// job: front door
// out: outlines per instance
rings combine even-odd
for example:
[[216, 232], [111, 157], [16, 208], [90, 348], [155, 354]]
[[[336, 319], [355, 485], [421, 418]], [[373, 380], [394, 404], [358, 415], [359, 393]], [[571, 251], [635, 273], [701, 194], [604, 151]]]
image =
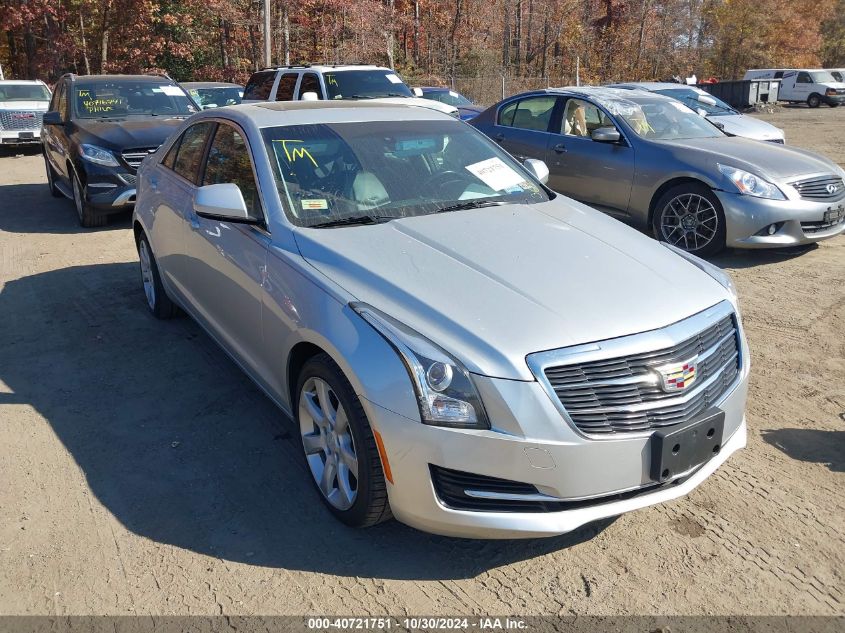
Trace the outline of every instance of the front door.
[[544, 158], [550, 170], [548, 186], [554, 190], [616, 215], [626, 215], [634, 172], [634, 150], [623, 139], [618, 143], [599, 142], [592, 139], [592, 134], [596, 129], [617, 127], [605, 111], [589, 101], [574, 98], [562, 99], [562, 115], [559, 120], [559, 128], [550, 134]]
[[263, 283], [267, 252], [270, 240], [266, 227], [263, 208], [244, 134], [232, 125], [220, 122], [217, 127], [208, 150], [200, 182], [202, 186], [216, 184], [233, 183], [239, 186], [250, 215], [260, 224], [254, 225], [204, 218], [189, 210], [185, 246], [188, 283], [199, 317], [224, 346], [247, 368], [261, 377], [268, 373], [258, 360], [264, 356], [261, 320]]
[[508, 103], [500, 110], [496, 123], [493, 127], [491, 137], [520, 162], [530, 158], [544, 160], [549, 137], [549, 128], [554, 117], [557, 98], [551, 95], [534, 95]]

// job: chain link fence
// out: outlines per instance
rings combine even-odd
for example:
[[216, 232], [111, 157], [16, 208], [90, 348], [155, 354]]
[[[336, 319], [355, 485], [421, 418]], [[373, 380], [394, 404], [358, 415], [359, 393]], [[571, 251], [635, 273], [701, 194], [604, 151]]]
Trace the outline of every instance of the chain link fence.
[[477, 104], [483, 106], [489, 106], [508, 96], [528, 91], [542, 89], [552, 86], [559, 87], [573, 84], [574, 81], [560, 78], [540, 77], [510, 77], [502, 75], [480, 77], [459, 77], [447, 78], [445, 83], [452, 89], [462, 94]]

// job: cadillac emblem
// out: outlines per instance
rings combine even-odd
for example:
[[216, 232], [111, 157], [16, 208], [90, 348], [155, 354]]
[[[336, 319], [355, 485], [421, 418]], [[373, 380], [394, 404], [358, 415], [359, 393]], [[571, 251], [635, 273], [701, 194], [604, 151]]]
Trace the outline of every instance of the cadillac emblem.
[[662, 382], [661, 386], [664, 391], [669, 393], [685, 390], [695, 382], [697, 377], [697, 366], [698, 356], [680, 363], [675, 363], [656, 368], [659, 374]]

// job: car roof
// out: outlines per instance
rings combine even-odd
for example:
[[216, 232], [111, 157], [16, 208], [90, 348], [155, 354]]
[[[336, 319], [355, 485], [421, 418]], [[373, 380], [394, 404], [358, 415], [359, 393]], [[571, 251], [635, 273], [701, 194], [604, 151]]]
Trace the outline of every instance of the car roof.
[[379, 103], [342, 101], [288, 101], [286, 102], [261, 102], [228, 106], [206, 110], [193, 118], [202, 118], [227, 117], [237, 121], [248, 120], [259, 128], [286, 125], [325, 124], [351, 122], [425, 120], [438, 121], [458, 121], [454, 117], [436, 110], [419, 106]]
[[353, 70], [381, 70], [395, 72], [389, 68], [374, 65], [354, 64], [338, 65], [317, 64], [313, 65], [303, 65], [281, 66], [263, 69], [264, 70], [273, 70], [277, 71], [282, 70], [288, 70], [292, 71], [301, 70], [326, 71], [337, 72]]
[[206, 82], [179, 82], [183, 87], [192, 88], [226, 88], [230, 87], [243, 88], [240, 84], [221, 82], [208, 81]]
[[448, 92], [453, 91], [450, 87], [436, 86], [420, 86], [419, 88], [424, 91], [439, 91]]
[[141, 75], [116, 74], [112, 75], [70, 75], [73, 81], [78, 81], [88, 83], [105, 83], [117, 81], [131, 81], [155, 83], [168, 82], [174, 82], [170, 77], [163, 75]]

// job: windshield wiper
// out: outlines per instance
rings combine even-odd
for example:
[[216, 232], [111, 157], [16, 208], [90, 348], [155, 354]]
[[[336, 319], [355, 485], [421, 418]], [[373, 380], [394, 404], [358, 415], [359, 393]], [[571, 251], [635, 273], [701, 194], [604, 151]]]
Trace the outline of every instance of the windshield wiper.
[[503, 205], [508, 204], [506, 201], [498, 200], [473, 199], [440, 208], [435, 213], [443, 213], [447, 212], [472, 209]]
[[386, 222], [397, 218], [393, 216], [367, 215], [360, 215], [330, 220], [308, 226], [307, 228], [327, 228], [352, 225], [368, 225]]

